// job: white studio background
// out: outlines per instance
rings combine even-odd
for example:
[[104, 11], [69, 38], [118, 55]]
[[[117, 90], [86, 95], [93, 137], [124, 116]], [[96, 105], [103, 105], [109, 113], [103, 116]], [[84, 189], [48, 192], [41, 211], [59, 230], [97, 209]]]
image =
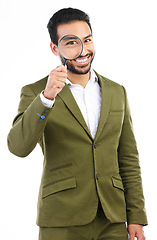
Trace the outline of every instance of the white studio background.
[[157, 101], [156, 86], [155, 84], [157, 77], [157, 8], [155, 0], [118, 0], [99, 0], [95, 1], [87, 0], [65, 0], [54, 1], [46, 0], [29, 0], [25, 1], [15, 0], [0, 0], [0, 50], [1, 68], [0, 73], [1, 89], [0, 98], [1, 110], [0, 125], [1, 129], [0, 146], [1, 155], [0, 164], [0, 238], [4, 240], [38, 240], [38, 228], [35, 224], [36, 220], [36, 210], [39, 186], [41, 177], [43, 157], [39, 146], [27, 157], [22, 159], [15, 156], [10, 153], [7, 148], [7, 135], [11, 127], [12, 121], [16, 114], [20, 96], [21, 87], [32, 82], [36, 81], [49, 74], [51, 70], [57, 66], [59, 62], [56, 57], [52, 56], [49, 46], [50, 40], [46, 26], [51, 16], [59, 9], [65, 7], [75, 7], [85, 11], [90, 15], [93, 29], [96, 53], [95, 59], [93, 63], [93, 68], [103, 75], [125, 86], [127, 91], [134, 125], [135, 134], [139, 149], [143, 181], [144, 192], [146, 200], [146, 206], [149, 222], [149, 226], [145, 228], [145, 233], [147, 240], [151, 240], [156, 238], [156, 217], [157, 213], [156, 206], [157, 199], [156, 188], [156, 165], [157, 160], [156, 151], [157, 120], [156, 107]]

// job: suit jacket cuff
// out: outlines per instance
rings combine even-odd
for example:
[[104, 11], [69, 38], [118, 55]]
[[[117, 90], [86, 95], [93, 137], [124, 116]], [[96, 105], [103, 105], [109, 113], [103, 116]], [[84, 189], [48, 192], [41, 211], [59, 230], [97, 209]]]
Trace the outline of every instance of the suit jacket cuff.
[[131, 224], [137, 224], [145, 226], [149, 224], [148, 223], [146, 213], [144, 209], [143, 211], [139, 212], [135, 212], [131, 213], [131, 212], [127, 214], [127, 221], [128, 225]]

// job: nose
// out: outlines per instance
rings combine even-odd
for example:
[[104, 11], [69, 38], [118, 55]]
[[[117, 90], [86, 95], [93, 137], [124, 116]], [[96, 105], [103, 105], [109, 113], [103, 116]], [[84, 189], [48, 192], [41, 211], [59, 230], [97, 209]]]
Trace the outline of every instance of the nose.
[[82, 51], [81, 56], [85, 56], [88, 52], [85, 46], [84, 45], [83, 43], [82, 45]]

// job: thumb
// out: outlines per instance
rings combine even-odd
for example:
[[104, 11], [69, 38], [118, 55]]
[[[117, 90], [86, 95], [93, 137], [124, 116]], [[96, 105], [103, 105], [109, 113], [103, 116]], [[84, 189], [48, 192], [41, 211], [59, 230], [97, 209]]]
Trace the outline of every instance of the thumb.
[[64, 66], [66, 71], [67, 71], [67, 65]]
[[132, 224], [130, 225], [128, 225], [128, 226], [129, 240], [135, 240], [136, 234], [136, 226]]
[[66, 66], [63, 65], [59, 65], [61, 66], [57, 66], [56, 69], [57, 71], [62, 72], [67, 72], [67, 66], [65, 65]]
[[129, 240], [135, 240], [135, 236], [134, 232], [130, 232], [129, 235]]

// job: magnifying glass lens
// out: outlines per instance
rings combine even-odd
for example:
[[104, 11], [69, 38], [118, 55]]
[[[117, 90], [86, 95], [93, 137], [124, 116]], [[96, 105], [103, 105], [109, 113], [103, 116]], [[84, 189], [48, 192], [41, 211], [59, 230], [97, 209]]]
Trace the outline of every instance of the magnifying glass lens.
[[67, 35], [63, 37], [60, 41], [58, 46], [60, 54], [61, 54], [61, 56], [68, 60], [72, 60], [80, 56], [81, 52], [82, 54], [83, 45], [81, 41], [77, 36], [73, 35]]

